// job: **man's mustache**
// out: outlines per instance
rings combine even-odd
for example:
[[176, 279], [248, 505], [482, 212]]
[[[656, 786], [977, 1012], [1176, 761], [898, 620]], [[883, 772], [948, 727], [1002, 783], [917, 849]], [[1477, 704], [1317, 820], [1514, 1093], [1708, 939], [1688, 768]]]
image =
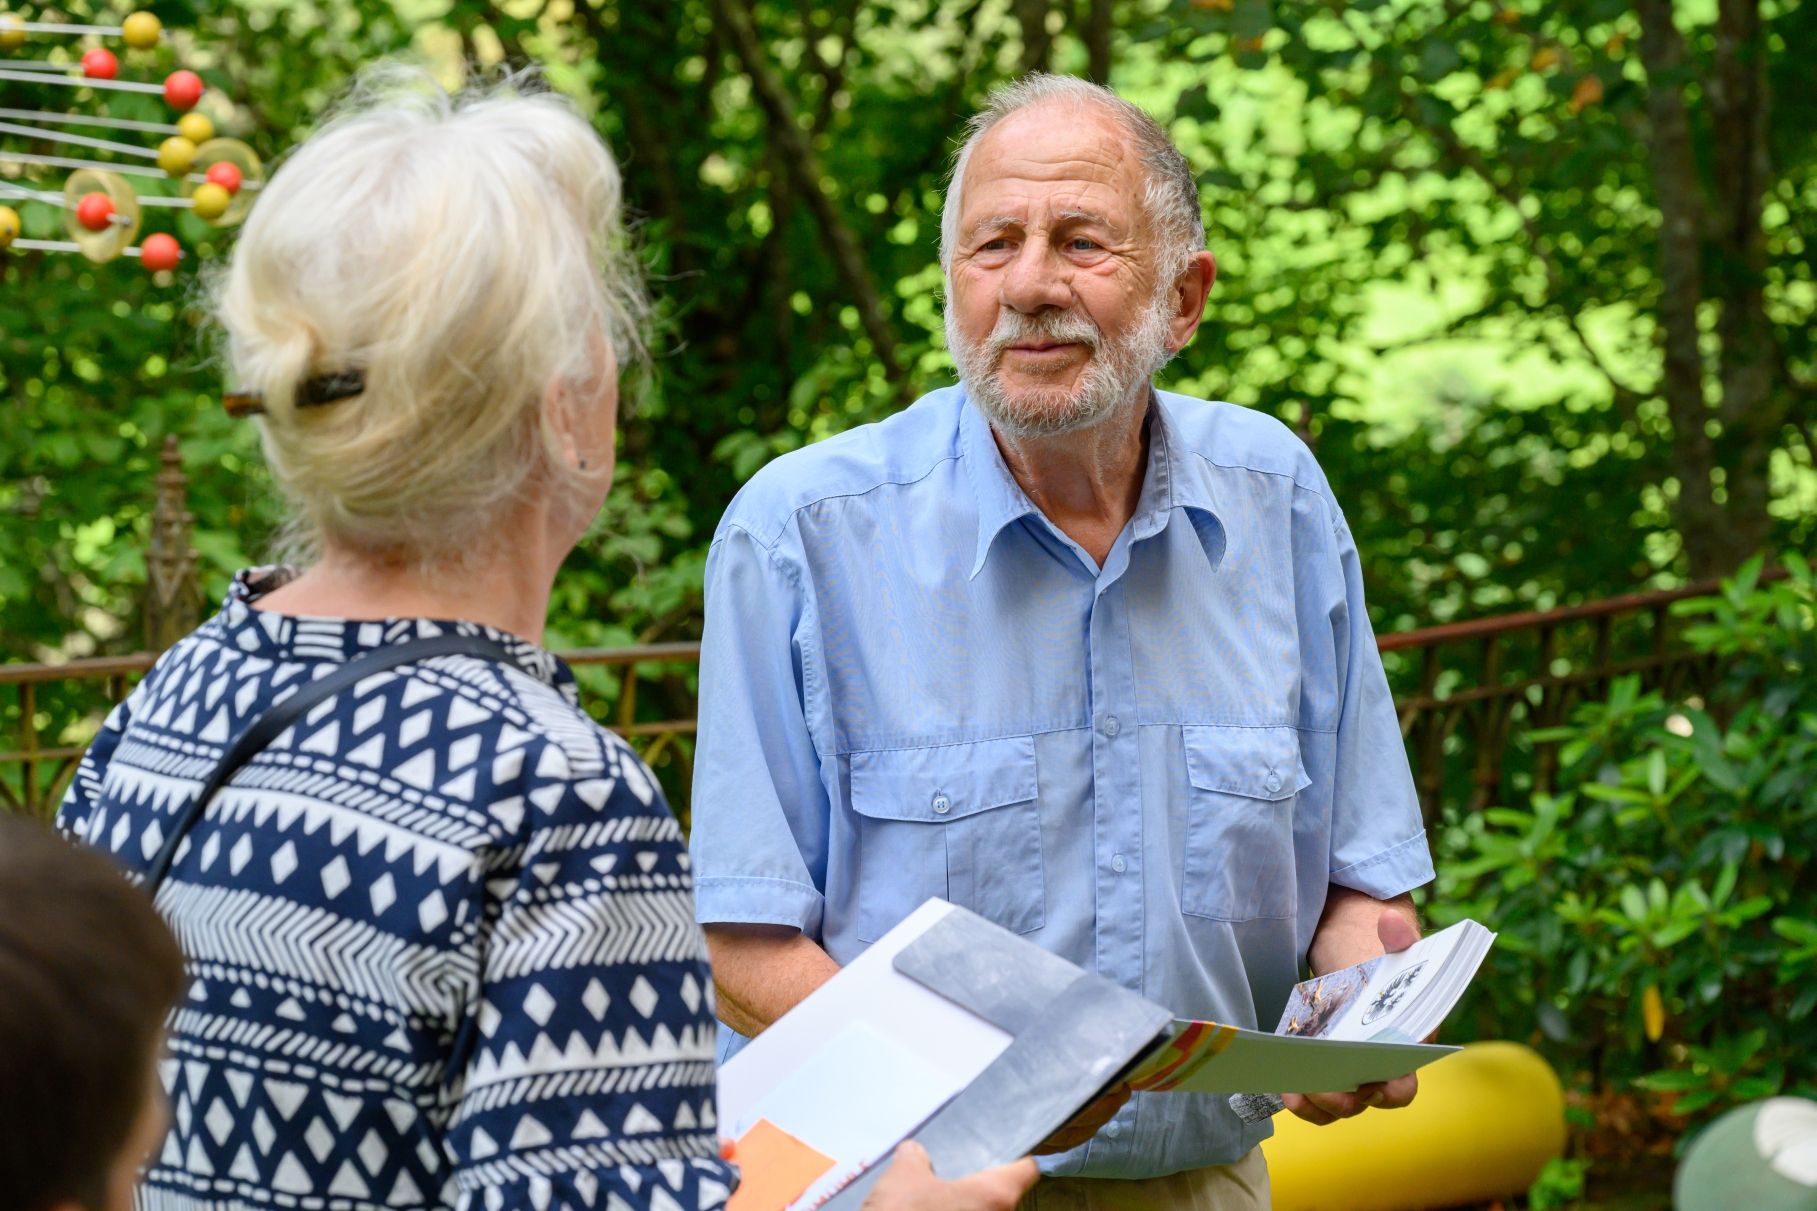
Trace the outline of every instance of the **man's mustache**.
[[1101, 344], [1102, 333], [1089, 318], [1070, 312], [1053, 312], [1030, 315], [1014, 311], [1004, 311], [983, 345], [989, 363], [994, 365], [1011, 346], [1034, 341], [1081, 344], [1094, 354]]

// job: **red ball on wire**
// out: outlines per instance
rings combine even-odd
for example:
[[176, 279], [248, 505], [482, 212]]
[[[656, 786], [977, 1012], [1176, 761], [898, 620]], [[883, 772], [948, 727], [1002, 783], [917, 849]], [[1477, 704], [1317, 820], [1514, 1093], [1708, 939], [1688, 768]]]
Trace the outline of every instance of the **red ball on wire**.
[[81, 58], [81, 66], [85, 77], [93, 79], [114, 80], [118, 74], [118, 61], [115, 55], [107, 49], [98, 47], [89, 50]]
[[194, 72], [184, 69], [171, 73], [164, 82], [163, 95], [168, 104], [179, 111], [186, 111], [194, 107], [200, 99], [205, 87], [201, 79]]
[[179, 242], [168, 233], [154, 233], [144, 238], [140, 247], [140, 261], [148, 272], [158, 272], [174, 269], [180, 261], [182, 254]]
[[89, 231], [99, 232], [107, 229], [115, 211], [115, 204], [108, 195], [98, 191], [85, 194], [78, 202], [76, 209], [77, 222]]
[[238, 192], [243, 182], [243, 173], [237, 165], [227, 161], [220, 161], [209, 166], [204, 176], [208, 182], [219, 185], [225, 189], [230, 195]]

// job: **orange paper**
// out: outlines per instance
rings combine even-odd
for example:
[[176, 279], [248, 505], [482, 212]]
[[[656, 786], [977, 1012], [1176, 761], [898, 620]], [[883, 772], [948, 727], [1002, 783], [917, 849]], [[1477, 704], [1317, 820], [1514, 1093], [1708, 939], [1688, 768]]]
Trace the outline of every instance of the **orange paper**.
[[833, 1160], [777, 1127], [767, 1119], [760, 1119], [735, 1143], [732, 1158], [743, 1173], [741, 1183], [727, 1205], [727, 1211], [782, 1211], [836, 1164]]

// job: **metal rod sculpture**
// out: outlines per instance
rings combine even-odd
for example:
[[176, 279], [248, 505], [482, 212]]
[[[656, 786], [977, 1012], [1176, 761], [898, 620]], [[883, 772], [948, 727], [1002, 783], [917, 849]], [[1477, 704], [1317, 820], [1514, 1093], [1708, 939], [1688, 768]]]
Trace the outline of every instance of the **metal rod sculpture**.
[[[156, 231], [135, 245], [146, 209], [187, 210], [212, 227], [228, 227], [243, 221], [264, 178], [260, 158], [241, 140], [217, 137], [214, 119], [196, 107], [208, 90], [197, 73], [180, 67], [158, 81], [121, 79], [121, 58], [106, 45], [90, 45], [73, 61], [62, 40], [117, 41], [141, 59], [171, 42], [157, 16], [140, 10], [114, 26], [28, 20], [20, 14], [0, 12], [0, 83], [94, 90], [97, 97], [112, 93], [159, 95], [177, 116], [170, 123], [42, 108], [0, 108], [0, 259], [7, 250], [78, 253], [96, 264], [131, 256], [152, 272], [172, 271], [186, 255], [174, 235]], [[66, 239], [26, 238], [19, 212], [6, 203], [60, 207]], [[163, 136], [156, 146], [80, 133], [83, 128]], [[179, 193], [137, 192], [130, 180], [151, 177], [175, 183]], [[129, 160], [48, 154], [45, 146], [69, 148]], [[49, 41], [48, 58], [18, 54], [24, 47]], [[42, 171], [47, 169], [70, 170], [57, 189]], [[32, 150], [15, 150], [15, 142], [25, 142]]]

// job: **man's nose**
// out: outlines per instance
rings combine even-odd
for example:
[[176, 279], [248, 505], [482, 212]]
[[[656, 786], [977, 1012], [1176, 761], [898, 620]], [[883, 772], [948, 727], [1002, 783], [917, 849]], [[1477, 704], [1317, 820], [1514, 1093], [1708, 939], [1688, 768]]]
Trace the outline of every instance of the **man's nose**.
[[1072, 290], [1061, 261], [1043, 243], [1031, 240], [1024, 243], [1014, 260], [1007, 266], [1002, 282], [1000, 300], [1004, 307], [1026, 314], [1032, 314], [1047, 308], [1067, 308], [1072, 302]]

